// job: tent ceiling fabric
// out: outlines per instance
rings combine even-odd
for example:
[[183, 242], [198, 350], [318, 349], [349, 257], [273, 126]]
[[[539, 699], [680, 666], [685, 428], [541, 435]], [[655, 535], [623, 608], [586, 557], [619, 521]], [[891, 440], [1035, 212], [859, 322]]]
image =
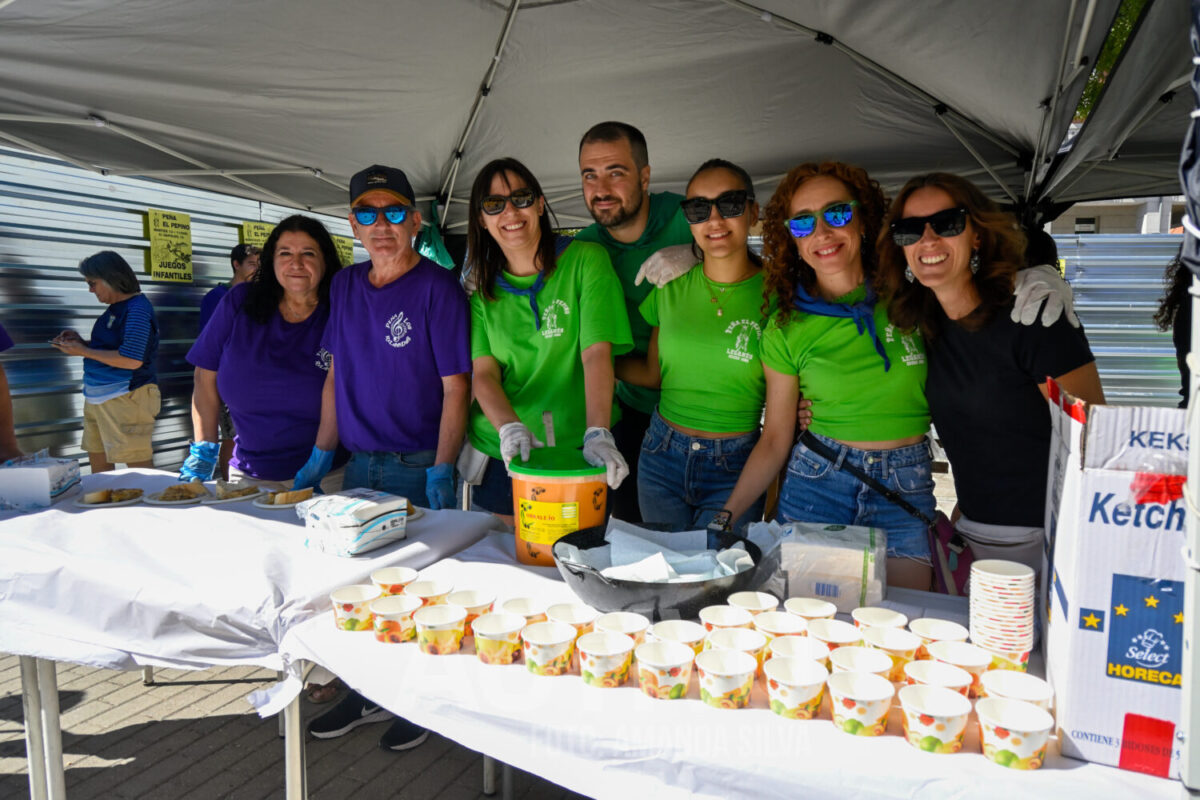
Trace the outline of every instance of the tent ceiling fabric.
[[[997, 198], [1026, 194], [1033, 155], [1061, 142], [1087, 72], [1071, 65], [1086, 18], [1082, 52], [1094, 60], [1119, 0], [1025, 0], [1003, 3], [965, 3], [954, 0], [759, 0], [755, 5], [734, 0], [537, 0], [519, 4], [488, 93], [463, 148], [453, 195], [463, 199], [477, 170], [490, 159], [508, 154], [524, 160], [539, 177], [565, 223], [589, 220], [578, 194], [577, 141], [590, 124], [610, 118], [634, 123], [648, 135], [654, 187], [680, 189], [699, 162], [718, 155], [746, 166], [767, 194], [783, 171], [804, 160], [834, 158], [860, 163], [891, 189], [916, 172], [941, 168], [969, 175]], [[41, 148], [87, 165], [332, 212], [346, 208], [345, 185], [353, 172], [376, 161], [403, 167], [421, 196], [434, 196], [443, 186], [508, 16], [510, 4], [486, 0], [327, 3], [323, 0], [17, 0], [0, 10], [0, 139]], [[85, 121], [93, 114], [120, 130], [29, 121], [28, 116]], [[1127, 147], [1159, 134], [1152, 123], [1133, 136]], [[445, 220], [462, 225], [464, 205], [455, 202]], [[204, 170], [259, 171], [230, 180]], [[827, 33], [838, 46], [819, 41], [799, 28]], [[1120, 102], [1141, 99], [1133, 85]], [[1186, 57], [1186, 27], [1177, 32]]]

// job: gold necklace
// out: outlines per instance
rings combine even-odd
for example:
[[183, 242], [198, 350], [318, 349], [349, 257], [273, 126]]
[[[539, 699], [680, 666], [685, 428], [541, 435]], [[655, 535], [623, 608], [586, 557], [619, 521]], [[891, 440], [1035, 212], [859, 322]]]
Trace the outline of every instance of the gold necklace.
[[[753, 276], [754, 270], [748, 272], [729, 284], [716, 286], [721, 295], [719, 300], [717, 293], [714, 289], [715, 282], [706, 275], [703, 275], [706, 287], [710, 295], [710, 302], [717, 305], [716, 316], [723, 317], [723, 305], [736, 289], [739, 288], [741, 283]], [[729, 294], [725, 293], [729, 290]]]

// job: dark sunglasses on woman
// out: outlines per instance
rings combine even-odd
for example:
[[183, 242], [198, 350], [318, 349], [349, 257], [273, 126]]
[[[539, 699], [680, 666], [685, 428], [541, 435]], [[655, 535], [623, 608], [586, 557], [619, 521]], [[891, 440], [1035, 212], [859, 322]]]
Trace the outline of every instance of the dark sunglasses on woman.
[[748, 201], [753, 199], [746, 189], [725, 191], [714, 199], [699, 196], [686, 199], [680, 202], [680, 206], [686, 219], [689, 224], [700, 224], [709, 219], [712, 207], [715, 205], [720, 216], [727, 219], [739, 217], [744, 214]]
[[892, 239], [897, 246], [903, 247], [917, 244], [923, 236], [927, 223], [937, 237], [947, 238], [959, 235], [966, 229], [967, 211], [965, 207], [960, 206], [922, 217], [906, 217], [893, 221], [890, 226]]
[[351, 210], [358, 223], [365, 226], [370, 226], [376, 223], [381, 213], [388, 222], [395, 225], [402, 224], [408, 217], [409, 207], [397, 205], [383, 208], [367, 207], [357, 207]]
[[500, 214], [504, 209], [507, 202], [511, 202], [515, 209], [523, 209], [531, 207], [537, 198], [537, 194], [532, 188], [521, 188], [514, 191], [509, 195], [487, 195], [481, 199], [481, 209], [485, 214], [492, 216]]
[[[833, 202], [819, 212], [826, 224], [833, 228], [843, 228], [853, 220], [853, 210], [859, 203], [853, 200]], [[805, 238], [815, 231], [817, 223], [817, 214], [811, 211], [804, 211], [789, 219], [787, 223], [791, 235], [795, 238]]]

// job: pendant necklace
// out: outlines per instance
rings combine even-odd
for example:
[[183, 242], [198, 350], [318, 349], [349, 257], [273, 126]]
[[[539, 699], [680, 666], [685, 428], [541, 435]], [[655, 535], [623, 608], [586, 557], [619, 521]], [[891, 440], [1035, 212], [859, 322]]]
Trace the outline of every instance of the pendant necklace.
[[[710, 295], [710, 303], [717, 305], [716, 315], [723, 318], [723, 306], [728, 298], [739, 287], [740, 283], [752, 276], [753, 272], [751, 272], [726, 285], [717, 285], [716, 291], [714, 291], [714, 281], [704, 275], [705, 284]], [[718, 291], [721, 295], [718, 299]]]

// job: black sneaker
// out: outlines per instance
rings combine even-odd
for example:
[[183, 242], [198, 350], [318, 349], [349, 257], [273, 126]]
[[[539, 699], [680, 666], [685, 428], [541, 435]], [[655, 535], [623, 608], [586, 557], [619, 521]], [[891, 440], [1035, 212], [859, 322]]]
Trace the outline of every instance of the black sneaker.
[[308, 731], [315, 738], [326, 739], [339, 737], [364, 724], [386, 721], [393, 716], [390, 712], [371, 702], [356, 692], [350, 691], [334, 708], [309, 722]]
[[397, 717], [390, 727], [380, 738], [379, 745], [381, 749], [393, 751], [405, 751], [416, 747], [423, 743], [429, 736], [429, 731], [401, 717]]

